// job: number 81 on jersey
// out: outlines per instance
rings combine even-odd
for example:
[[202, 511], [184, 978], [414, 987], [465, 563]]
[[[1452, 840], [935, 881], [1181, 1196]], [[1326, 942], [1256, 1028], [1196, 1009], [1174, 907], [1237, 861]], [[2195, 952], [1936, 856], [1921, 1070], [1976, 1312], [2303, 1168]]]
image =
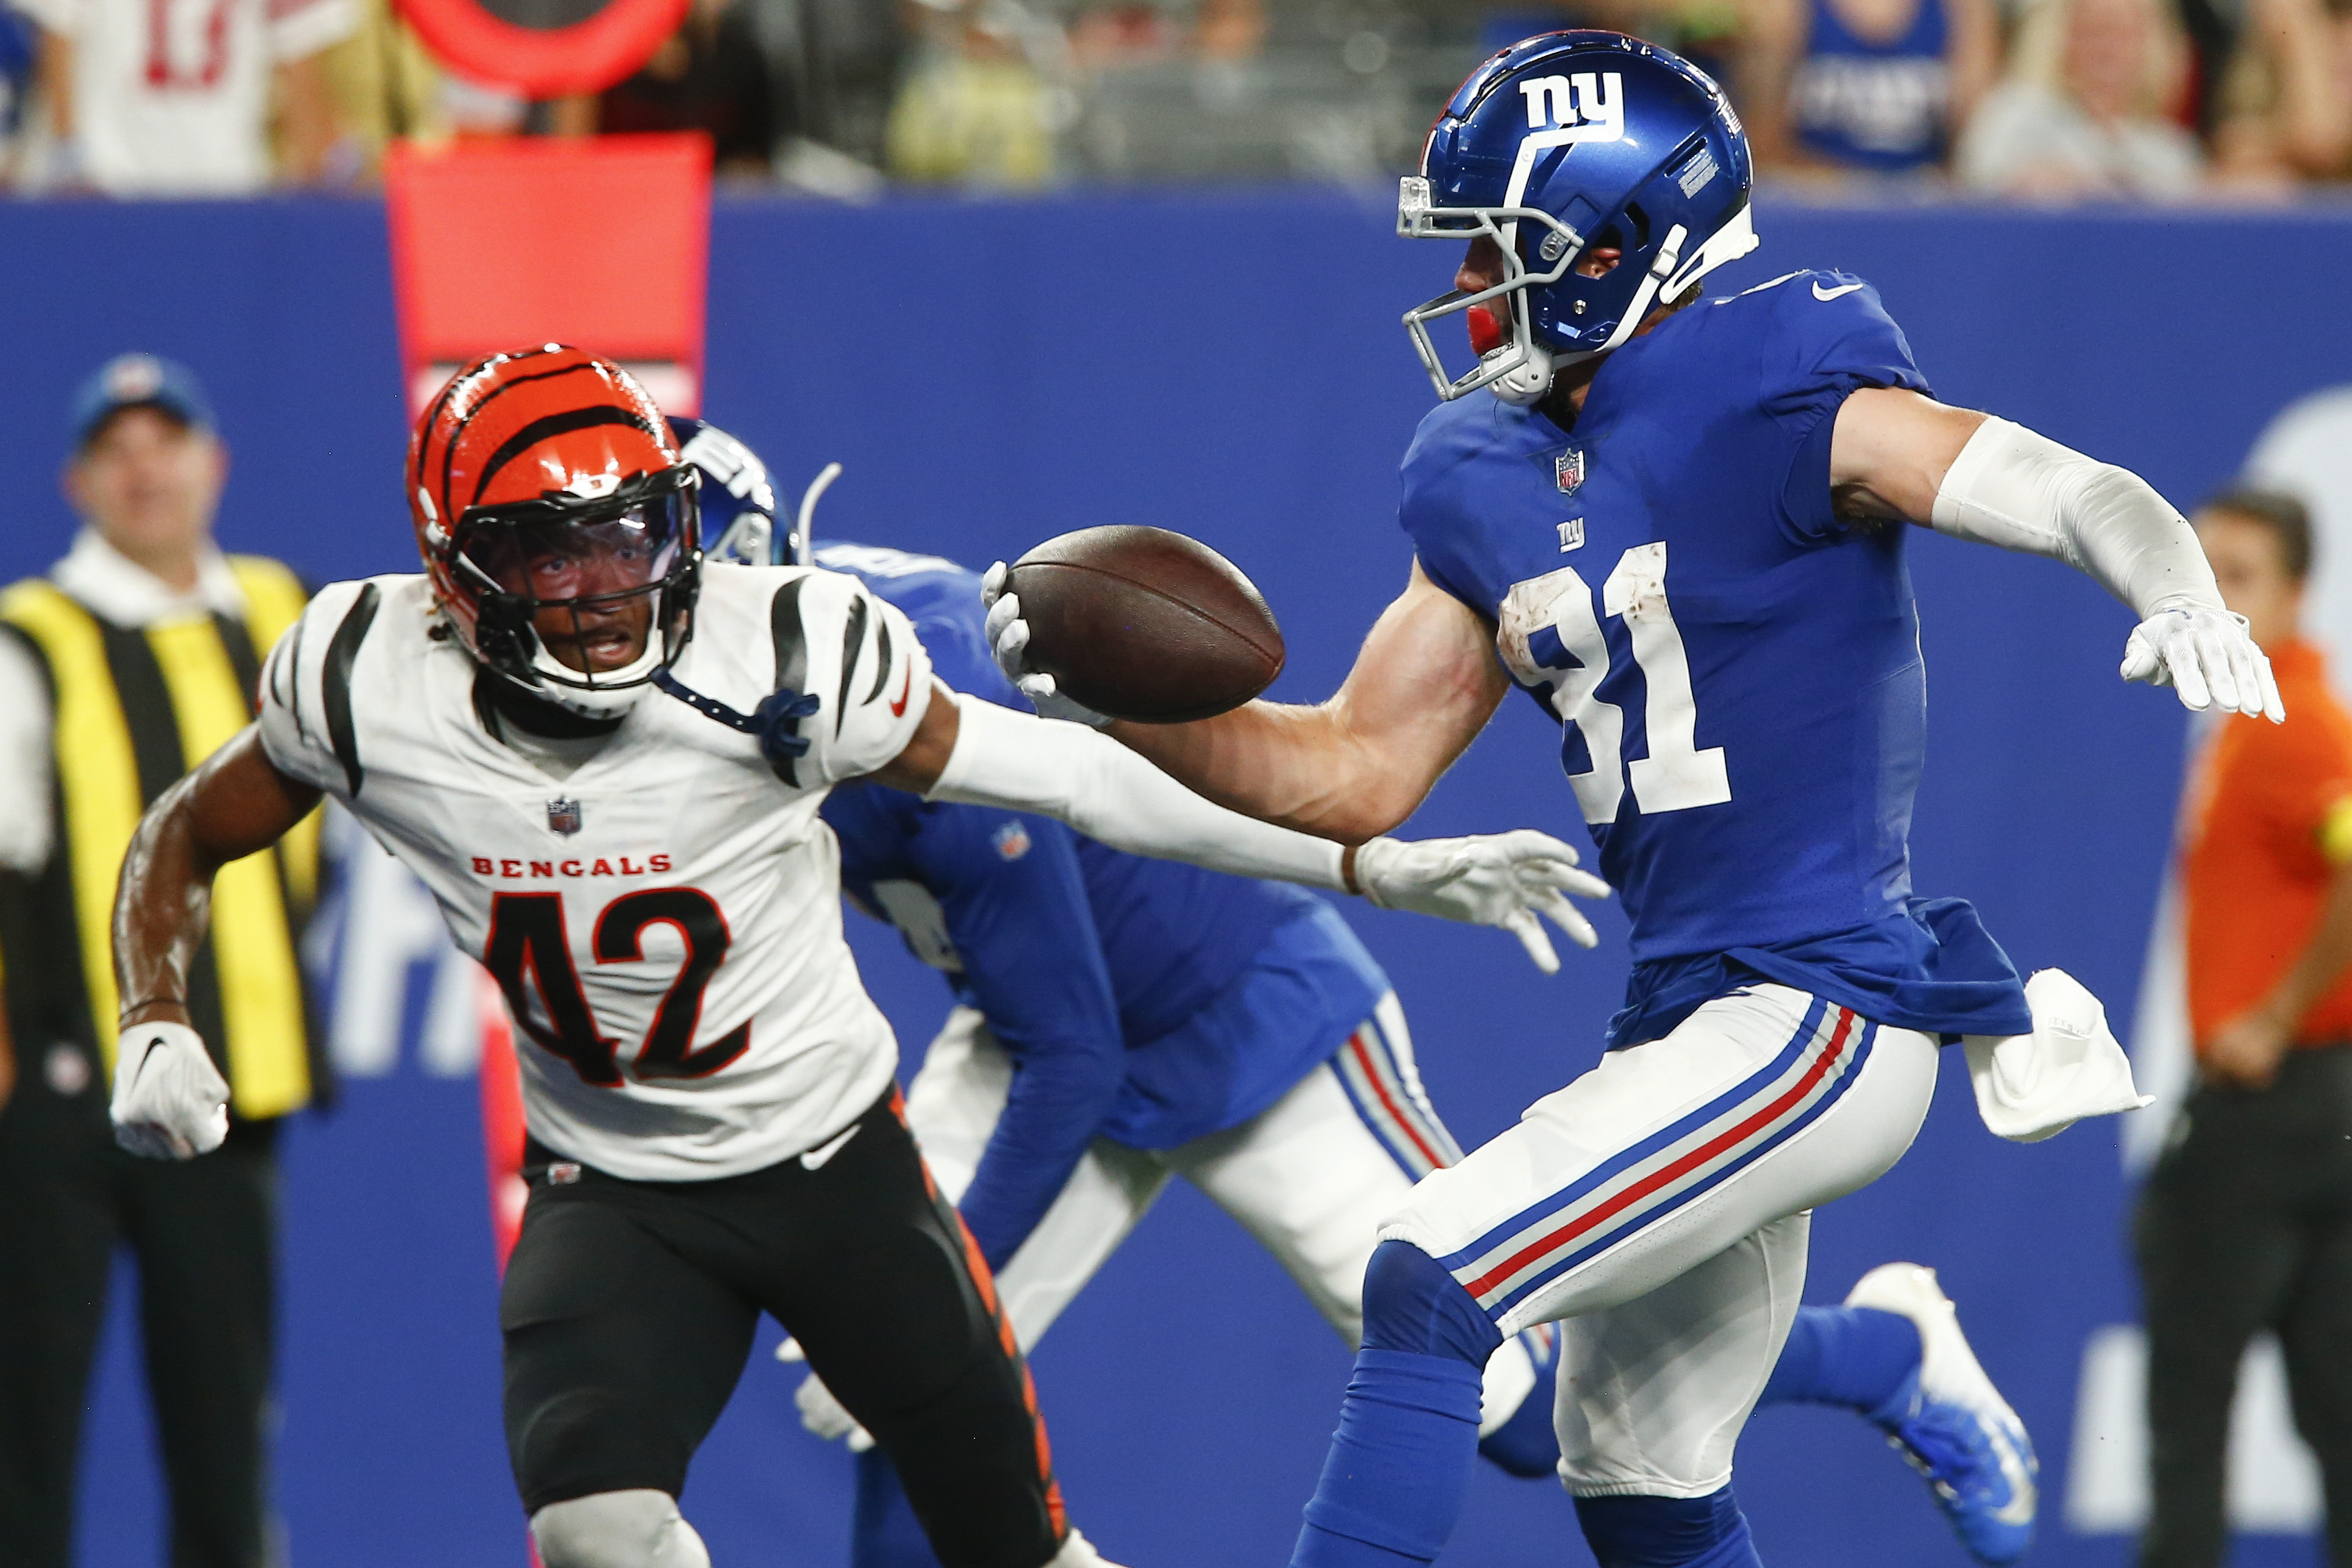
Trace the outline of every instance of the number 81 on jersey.
[[[1696, 713], [1688, 658], [1666, 595], [1667, 544], [1655, 542], [1626, 549], [1604, 582], [1597, 615], [1592, 590], [1571, 566], [1514, 585], [1502, 606], [1496, 643], [1507, 668], [1524, 686], [1548, 691], [1549, 705], [1581, 742], [1585, 765], [1578, 769], [1573, 742], [1563, 744], [1563, 763], [1587, 823], [1600, 826], [1616, 820], [1628, 783], [1644, 816], [1726, 803], [1732, 798], [1723, 749], [1696, 745]], [[1646, 691], [1643, 713], [1647, 755], [1627, 757], [1623, 710], [1598, 695], [1612, 667], [1601, 618], [1621, 620]]]

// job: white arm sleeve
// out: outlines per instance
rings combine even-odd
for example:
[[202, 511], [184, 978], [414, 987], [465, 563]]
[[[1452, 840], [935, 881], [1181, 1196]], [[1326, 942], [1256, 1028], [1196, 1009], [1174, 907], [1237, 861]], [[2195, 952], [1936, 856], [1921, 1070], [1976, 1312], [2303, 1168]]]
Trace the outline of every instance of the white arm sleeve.
[[2142, 479], [2124, 468], [2099, 462], [2009, 421], [1989, 417], [1956, 458], [1936, 498], [1931, 522], [1939, 533], [2063, 561], [2084, 572], [2144, 618], [2172, 609], [2224, 610], [2215, 578], [2192, 530], [2181, 514]]
[[992, 805], [1047, 815], [1114, 848], [1154, 858], [1182, 860], [1218, 871], [1342, 890], [1342, 846], [1244, 816], [1208, 802], [1118, 742], [1083, 725], [1022, 714], [966, 694], [956, 694], [961, 724], [956, 745], [929, 798]]

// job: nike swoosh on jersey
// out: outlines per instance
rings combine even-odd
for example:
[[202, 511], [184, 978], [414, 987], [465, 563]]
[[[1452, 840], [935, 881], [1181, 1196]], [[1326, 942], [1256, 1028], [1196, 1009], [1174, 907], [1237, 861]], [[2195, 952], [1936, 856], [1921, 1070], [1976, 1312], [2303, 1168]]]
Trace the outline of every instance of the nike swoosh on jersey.
[[861, 1131], [861, 1124], [855, 1123], [845, 1131], [824, 1143], [802, 1154], [799, 1159], [805, 1170], [814, 1171], [822, 1168]]
[[1844, 295], [1857, 290], [1866, 285], [1860, 282], [1844, 285], [1825, 291], [1819, 280], [1814, 280], [1811, 285], [1811, 290], [1816, 300], [1825, 302], [1833, 300]]
[[902, 680], [902, 689], [899, 697], [889, 704], [892, 718], [903, 717], [911, 693], [912, 661], [909, 660], [906, 673]]

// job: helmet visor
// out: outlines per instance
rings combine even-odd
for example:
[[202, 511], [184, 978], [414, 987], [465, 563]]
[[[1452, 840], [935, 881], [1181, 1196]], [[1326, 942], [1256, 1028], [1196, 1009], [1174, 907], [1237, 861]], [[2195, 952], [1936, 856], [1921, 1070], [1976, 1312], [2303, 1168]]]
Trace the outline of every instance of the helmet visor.
[[677, 569], [682, 550], [695, 529], [691, 489], [673, 489], [596, 514], [569, 514], [534, 502], [470, 517], [460, 531], [459, 554], [499, 591], [535, 605], [578, 605], [632, 596], [660, 586]]

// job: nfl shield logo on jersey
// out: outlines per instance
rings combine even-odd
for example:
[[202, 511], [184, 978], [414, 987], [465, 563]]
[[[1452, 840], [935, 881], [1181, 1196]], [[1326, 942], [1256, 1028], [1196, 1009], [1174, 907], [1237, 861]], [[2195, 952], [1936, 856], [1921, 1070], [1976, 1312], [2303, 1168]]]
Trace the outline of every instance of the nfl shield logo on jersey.
[[548, 826], [552, 832], [567, 836], [578, 833], [582, 826], [582, 807], [577, 800], [565, 797], [559, 797], [547, 802]]
[[1574, 493], [1583, 482], [1586, 475], [1585, 455], [1580, 448], [1570, 448], [1558, 456], [1555, 462], [1556, 480], [1559, 490], [1563, 493]]

